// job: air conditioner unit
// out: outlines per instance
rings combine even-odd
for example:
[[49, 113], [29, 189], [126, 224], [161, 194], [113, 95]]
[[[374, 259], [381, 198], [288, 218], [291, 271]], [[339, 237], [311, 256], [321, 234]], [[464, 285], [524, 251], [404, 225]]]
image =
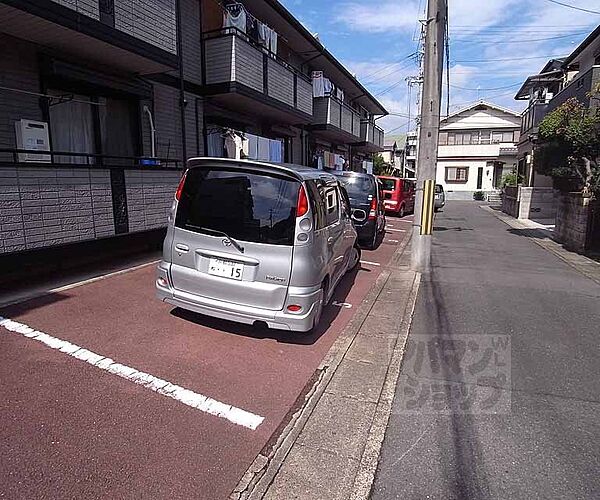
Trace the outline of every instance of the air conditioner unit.
[[547, 92], [545, 96], [545, 102], [547, 103], [551, 101], [554, 96], [555, 95], [551, 92]]
[[[42, 122], [23, 119], [15, 122], [16, 142], [18, 149], [45, 151], [50, 151], [49, 135], [47, 122]], [[20, 162], [38, 162], [51, 163], [51, 156], [48, 154], [37, 154], [36, 153], [19, 153], [18, 158]]]

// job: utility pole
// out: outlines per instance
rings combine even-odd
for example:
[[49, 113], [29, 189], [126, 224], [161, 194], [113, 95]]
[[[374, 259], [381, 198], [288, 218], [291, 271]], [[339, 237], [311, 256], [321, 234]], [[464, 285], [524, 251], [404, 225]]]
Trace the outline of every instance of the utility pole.
[[447, 16], [447, 0], [428, 0], [427, 17], [425, 24], [425, 42], [423, 92], [421, 102], [421, 119], [418, 142], [417, 167], [417, 188], [415, 204], [415, 220], [413, 224], [412, 257], [413, 269], [420, 272], [426, 272], [430, 270], [431, 257], [431, 240], [433, 228], [434, 199], [440, 114], [445, 35]]

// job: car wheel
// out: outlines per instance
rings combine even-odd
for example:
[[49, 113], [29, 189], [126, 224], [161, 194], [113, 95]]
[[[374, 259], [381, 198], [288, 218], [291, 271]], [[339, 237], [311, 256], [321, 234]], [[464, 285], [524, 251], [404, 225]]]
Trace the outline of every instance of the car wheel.
[[403, 205], [401, 205], [398, 216], [401, 218], [403, 218], [405, 215], [405, 206]]
[[319, 323], [324, 309], [326, 304], [327, 296], [328, 291], [326, 282], [324, 282], [321, 287], [321, 300], [319, 305], [318, 310], [313, 319], [313, 325], [309, 333], [315, 330]]
[[377, 246], [378, 234], [379, 234], [377, 230], [375, 228], [373, 237], [370, 243], [369, 244], [369, 249], [371, 250], [375, 250]]
[[351, 272], [353, 270], [359, 265], [361, 258], [361, 250], [359, 246], [358, 245], [354, 245], [350, 252], [349, 264], [348, 265], [347, 272]]

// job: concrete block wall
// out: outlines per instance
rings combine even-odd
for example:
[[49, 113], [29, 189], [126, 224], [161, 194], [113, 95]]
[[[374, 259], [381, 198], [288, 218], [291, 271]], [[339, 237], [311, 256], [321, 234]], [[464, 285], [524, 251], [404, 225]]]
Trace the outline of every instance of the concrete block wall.
[[8, 253], [98, 238], [113, 235], [114, 229], [112, 203], [110, 184], [110, 174], [108, 170], [57, 168], [19, 167], [0, 167], [0, 253]]
[[556, 224], [554, 232], [554, 238], [569, 248], [577, 252], [582, 253], [586, 250], [588, 227], [590, 220], [590, 202], [589, 198], [584, 198], [578, 193], [563, 193], [558, 196], [557, 201]]
[[513, 217], [517, 218], [519, 214], [518, 188], [514, 187], [507, 187], [502, 194], [502, 211], [512, 216]]
[[130, 232], [166, 227], [168, 215], [173, 202], [176, 189], [182, 174], [181, 170], [173, 171], [126, 170], [125, 174]]
[[553, 188], [531, 187], [519, 187], [519, 212], [518, 217], [524, 219], [554, 219], [556, 215], [556, 196]]

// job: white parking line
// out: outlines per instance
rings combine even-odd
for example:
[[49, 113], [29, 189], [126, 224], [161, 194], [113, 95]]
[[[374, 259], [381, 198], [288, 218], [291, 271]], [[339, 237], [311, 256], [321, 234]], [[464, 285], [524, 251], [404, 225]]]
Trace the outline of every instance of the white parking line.
[[406, 230], [402, 229], [390, 229], [386, 228], [386, 231], [397, 232], [406, 232]]
[[153, 391], [196, 409], [227, 420], [235, 424], [254, 430], [264, 421], [263, 417], [173, 384], [167, 381], [125, 365], [120, 364], [111, 359], [100, 355], [79, 346], [36, 330], [24, 324], [0, 316], [0, 324], [5, 330], [19, 334], [42, 343], [51, 348], [88, 363], [98, 368], [145, 387]]
[[381, 264], [379, 263], [368, 261], [361, 260], [360, 263], [363, 264], [376, 266], [380, 266]]

